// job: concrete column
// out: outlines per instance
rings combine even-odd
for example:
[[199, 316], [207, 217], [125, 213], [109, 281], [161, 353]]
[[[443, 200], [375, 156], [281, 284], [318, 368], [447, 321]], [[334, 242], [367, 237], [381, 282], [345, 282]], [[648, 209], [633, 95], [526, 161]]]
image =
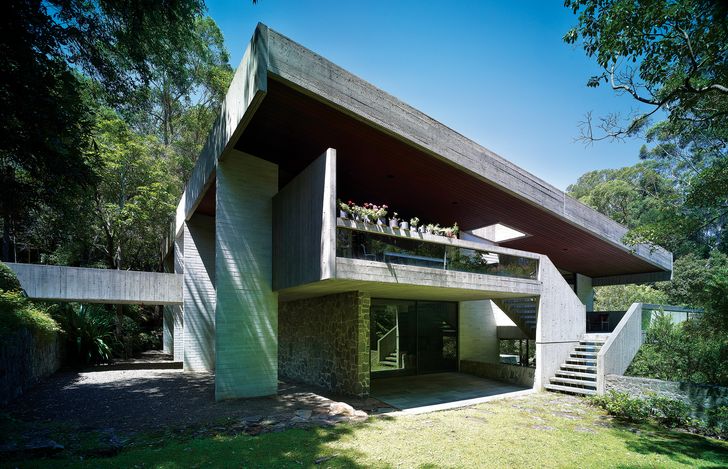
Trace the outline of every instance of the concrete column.
[[[173, 359], [177, 362], [183, 362], [184, 358], [184, 309], [182, 305], [173, 305], [171, 310], [173, 323], [172, 327], [173, 341]], [[174, 273], [179, 274], [184, 274], [184, 235], [185, 227], [182, 225], [182, 229], [175, 240], [174, 253]]]
[[278, 307], [277, 294], [272, 291], [272, 198], [278, 190], [278, 166], [267, 161], [235, 151], [219, 162], [216, 173], [216, 276], [217, 298], [215, 314], [216, 332], [215, 336], [216, 362], [215, 394], [216, 400], [271, 395], [277, 393], [278, 365]]
[[576, 293], [580, 300], [586, 307], [586, 311], [594, 311], [594, 290], [592, 284], [592, 278], [581, 274], [576, 273]]
[[215, 335], [215, 218], [194, 214], [189, 221], [185, 222], [184, 237], [184, 266], [183, 289], [184, 325], [183, 329], [184, 345], [184, 369], [190, 371], [215, 371], [215, 349], [214, 345]]
[[481, 300], [479, 301], [464, 301], [459, 303], [459, 360], [467, 360], [480, 362], [499, 363], [499, 346], [497, 332], [497, 325], [493, 303], [489, 300]]

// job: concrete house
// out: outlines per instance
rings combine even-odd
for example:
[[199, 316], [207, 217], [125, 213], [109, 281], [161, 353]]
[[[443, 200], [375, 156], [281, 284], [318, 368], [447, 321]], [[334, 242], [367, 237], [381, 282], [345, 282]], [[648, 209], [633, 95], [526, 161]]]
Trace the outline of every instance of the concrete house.
[[[592, 309], [593, 286], [647, 282], [671, 278], [672, 253], [621, 243], [626, 228], [573, 199], [547, 183], [262, 24], [257, 27], [238, 68], [215, 125], [182, 196], [167, 251], [168, 271], [182, 274], [182, 304], [165, 307], [164, 345], [187, 370], [215, 371], [216, 399], [261, 396], [276, 394], [278, 378], [305, 382], [347, 395], [368, 396], [376, 382], [389, 376], [420, 376], [435, 372], [464, 372], [517, 381], [535, 389], [566, 387], [592, 389], [589, 375], [594, 373], [585, 313]], [[386, 204], [407, 218], [417, 216], [427, 223], [460, 224], [461, 236], [456, 238], [340, 218], [336, 199]], [[499, 343], [503, 339], [535, 340], [535, 367], [500, 364]]]

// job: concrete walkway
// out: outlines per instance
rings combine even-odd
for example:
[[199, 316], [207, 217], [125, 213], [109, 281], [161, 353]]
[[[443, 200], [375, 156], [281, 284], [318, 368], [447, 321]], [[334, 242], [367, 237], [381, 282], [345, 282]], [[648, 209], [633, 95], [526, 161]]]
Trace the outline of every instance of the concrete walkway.
[[525, 394], [532, 392], [531, 388], [485, 379], [462, 373], [451, 372], [411, 376], [372, 379], [372, 397], [408, 413], [421, 413], [458, 407], [480, 403], [499, 398]]

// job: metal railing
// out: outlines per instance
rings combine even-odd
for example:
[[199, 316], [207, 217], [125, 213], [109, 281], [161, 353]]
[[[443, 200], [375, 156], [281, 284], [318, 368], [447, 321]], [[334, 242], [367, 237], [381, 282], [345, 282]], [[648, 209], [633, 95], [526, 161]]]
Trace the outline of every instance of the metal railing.
[[537, 256], [529, 257], [494, 251], [477, 247], [476, 243], [402, 230], [382, 229], [378, 232], [363, 226], [350, 225], [337, 227], [337, 257], [357, 259], [446, 270], [537, 280], [538, 276], [539, 262]]

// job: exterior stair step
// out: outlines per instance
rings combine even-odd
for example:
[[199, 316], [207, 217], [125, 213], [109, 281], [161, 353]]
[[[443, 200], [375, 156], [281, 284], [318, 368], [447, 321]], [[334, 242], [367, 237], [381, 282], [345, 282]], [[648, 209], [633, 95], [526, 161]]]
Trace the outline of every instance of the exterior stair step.
[[559, 376], [550, 378], [550, 382], [553, 384], [564, 384], [571, 385], [582, 386], [589, 389], [596, 389], [596, 381], [590, 381], [577, 379], [560, 377]]
[[588, 371], [592, 371], [596, 372], [597, 366], [585, 365], [569, 364], [565, 364], [560, 367], [563, 369], [573, 370]]
[[596, 352], [575, 351], [570, 353], [570, 357], [577, 358], [587, 358], [596, 360], [597, 356]]
[[577, 346], [576, 348], [575, 346], [575, 351], [588, 352], [593, 352], [598, 353], [598, 352], [601, 348], [601, 346]]
[[596, 358], [592, 359], [586, 358], [568, 358], [565, 363], [572, 364], [596, 364]]
[[543, 387], [548, 390], [568, 393], [588, 395], [596, 395], [596, 390], [566, 386], [557, 385], [553, 384], [547, 384]]
[[558, 376], [571, 377], [575, 377], [596, 380], [596, 373], [588, 373], [564, 370], [560, 370], [556, 372], [557, 377]]

